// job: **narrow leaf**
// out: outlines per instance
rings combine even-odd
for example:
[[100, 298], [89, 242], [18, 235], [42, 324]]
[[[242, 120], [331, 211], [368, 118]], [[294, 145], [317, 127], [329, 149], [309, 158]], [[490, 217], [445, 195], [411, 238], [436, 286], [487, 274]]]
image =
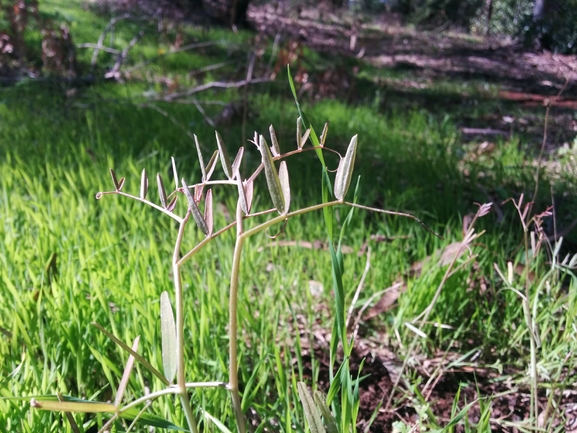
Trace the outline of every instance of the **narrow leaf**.
[[284, 200], [284, 214], [287, 214], [289, 210], [291, 198], [291, 194], [290, 187], [288, 171], [286, 161], [282, 161], [280, 165], [279, 172], [279, 178]]
[[209, 181], [216, 166], [216, 163], [219, 152], [217, 149], [213, 154], [208, 163], [206, 167], [206, 178], [202, 180], [205, 182]]
[[324, 423], [327, 431], [327, 433], [338, 433], [337, 423], [334, 416], [330, 410], [326, 402], [326, 397], [319, 391], [314, 391], [313, 395], [316, 405], [320, 411], [324, 419]]
[[224, 172], [228, 179], [231, 180], [234, 174], [226, 148], [222, 139], [219, 133], [215, 130], [216, 141], [217, 139], [217, 144], [220, 155], [221, 163], [223, 167]]
[[272, 153], [275, 157], [280, 155], [280, 148], [273, 125], [269, 125], [269, 131], [272, 143]]
[[296, 134], [297, 146], [300, 150], [301, 147], [302, 139], [302, 120], [300, 116], [298, 116], [296, 124], [297, 130]]
[[205, 166], [201, 151], [199, 142], [197, 137], [194, 133], [193, 135], [194, 139], [198, 157], [199, 163], [201, 169], [202, 175], [202, 181], [205, 182], [207, 181], [207, 175], [206, 166]]
[[205, 200], [204, 219], [206, 222], [209, 234], [210, 236], [213, 232], [214, 223], [213, 216], [212, 189], [208, 189], [206, 195]]
[[111, 168], [109, 169], [112, 180], [116, 191], [118, 191], [119, 187], [119, 183], [115, 173], [113, 169]]
[[245, 149], [243, 145], [239, 150], [232, 165], [232, 170], [233, 174], [240, 176], [240, 167], [244, 153]]
[[[61, 402], [56, 395], [41, 395], [41, 396], [13, 398], [12, 400], [25, 400], [30, 399], [30, 406], [38, 409], [62, 411], [69, 411], [68, 408], [72, 408], [71, 412], [102, 413], [116, 413], [117, 409], [113, 404], [81, 399], [65, 395], [61, 395]], [[163, 418], [148, 412], [143, 412], [139, 409], [134, 407], [126, 410], [120, 409], [120, 417], [129, 421], [137, 420], [138, 424], [185, 432], [188, 431], [170, 422]], [[66, 405], [71, 405], [64, 408], [61, 405], [60, 408], [48, 409], [55, 404]], [[161, 376], [164, 381], [165, 379]]]
[[186, 184], [184, 179], [182, 179], [182, 184], [184, 191], [188, 204], [188, 208], [192, 215], [196, 223], [199, 228], [205, 235], [209, 235], [209, 230], [205, 220], [198, 207], [195, 201], [189, 188]]
[[178, 175], [176, 167], [176, 163], [174, 157], [171, 157], [172, 167], [173, 172], [173, 176], [175, 183], [175, 189], [178, 189]]
[[107, 336], [116, 344], [122, 348], [126, 352], [135, 357], [136, 360], [155, 376], [163, 383], [167, 386], [170, 384], [163, 375], [144, 358], [136, 352], [132, 350], [129, 346], [120, 340], [96, 322], [90, 323]]
[[162, 207], [165, 208], [167, 207], [167, 196], [165, 188], [160, 173], [157, 173], [157, 181], [159, 193], [159, 195]]
[[164, 373], [166, 378], [169, 382], [172, 382], [175, 376], [177, 367], [177, 352], [176, 331], [175, 322], [169, 296], [167, 291], [162, 291], [160, 299], [161, 333], [162, 339], [162, 357]]
[[140, 189], [140, 197], [141, 199], [145, 199], [148, 191], [148, 181], [146, 171], [146, 169], [143, 169], [142, 171]]
[[120, 191], [121, 191], [123, 187], [125, 182], [125, 178], [123, 176], [119, 181], [117, 190]]
[[311, 132], [311, 130], [309, 127], [305, 132], [301, 140], [300, 146], [299, 144], [299, 149], [302, 149], [306, 143], [306, 142], [308, 139]]
[[30, 401], [31, 407], [38, 409], [52, 411], [72, 412], [95, 413], [113, 413], [117, 410], [113, 404], [93, 401], [88, 401], [78, 402], [68, 401], [64, 395], [65, 401], [58, 401], [56, 396], [56, 401], [50, 400], [44, 400], [44, 401], [33, 398]]
[[264, 166], [266, 179], [268, 188], [273, 204], [279, 213], [283, 215], [285, 208], [284, 201], [282, 193], [282, 189], [278, 173], [274, 164], [270, 150], [263, 136], [260, 134], [259, 141], [260, 145], [259, 147], [262, 157], [262, 161]]
[[324, 147], [328, 132], [329, 122], [325, 123], [323, 130], [320, 137], [320, 146], [323, 147]]
[[315, 405], [312, 397], [306, 385], [302, 382], [297, 382], [297, 390], [301, 401], [303, 405], [303, 408], [311, 433], [327, 433], [322, 423], [320, 415]]
[[338, 200], [343, 201], [347, 193], [349, 188], [355, 161], [358, 140], [358, 136], [356, 135], [352, 137], [352, 138], [346, 153], [345, 157], [340, 159], [335, 180], [334, 189], [334, 195]]

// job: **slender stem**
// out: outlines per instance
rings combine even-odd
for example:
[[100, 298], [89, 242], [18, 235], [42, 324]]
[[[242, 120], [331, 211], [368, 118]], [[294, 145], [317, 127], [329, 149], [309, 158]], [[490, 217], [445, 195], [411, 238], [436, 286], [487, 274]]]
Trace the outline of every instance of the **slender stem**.
[[231, 278], [229, 300], [229, 384], [228, 388], [231, 394], [237, 425], [238, 433], [245, 433], [246, 430], [244, 417], [242, 413], [238, 382], [238, 343], [237, 339], [238, 315], [238, 293], [240, 266], [243, 245], [245, 237], [243, 238], [242, 213], [240, 205], [237, 205], [237, 235], [234, 252], [231, 274]]
[[173, 265], [173, 275], [175, 291], [176, 313], [176, 339], [177, 373], [176, 377], [177, 383], [177, 393], [180, 398], [182, 406], [189, 428], [192, 433], [198, 433], [197, 426], [195, 417], [191, 407], [186, 387], [184, 355], [184, 309], [182, 283], [179, 262], [180, 248], [186, 226], [190, 216], [190, 212], [188, 212], [180, 225], [178, 235], [176, 240], [172, 263]]
[[127, 411], [132, 408], [148, 401], [154, 400], [164, 395], [176, 394], [180, 393], [177, 387], [169, 387], [158, 391], [151, 393], [139, 398], [124, 406], [118, 410], [117, 414], [121, 414]]
[[175, 220], [180, 224], [182, 224], [183, 220], [182, 218], [168, 210], [148, 200], [129, 194], [125, 193], [121, 191], [106, 191], [104, 192], [99, 192], [96, 194], [96, 198], [99, 199], [104, 195], [120, 195], [140, 202], [152, 207], [161, 212], [167, 215]]

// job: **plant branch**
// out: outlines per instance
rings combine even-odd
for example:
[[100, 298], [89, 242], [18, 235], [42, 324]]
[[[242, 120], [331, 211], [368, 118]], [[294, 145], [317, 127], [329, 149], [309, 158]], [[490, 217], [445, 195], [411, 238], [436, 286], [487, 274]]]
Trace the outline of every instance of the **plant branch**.
[[179, 260], [181, 243], [183, 238], [186, 225], [190, 217], [189, 211], [181, 222], [175, 246], [172, 263], [173, 267], [173, 276], [175, 289], [176, 329], [176, 341], [177, 373], [176, 377], [177, 383], [177, 389], [181, 402], [191, 433], [197, 433], [197, 426], [195, 417], [191, 407], [186, 387], [184, 353], [184, 313], [183, 294]]

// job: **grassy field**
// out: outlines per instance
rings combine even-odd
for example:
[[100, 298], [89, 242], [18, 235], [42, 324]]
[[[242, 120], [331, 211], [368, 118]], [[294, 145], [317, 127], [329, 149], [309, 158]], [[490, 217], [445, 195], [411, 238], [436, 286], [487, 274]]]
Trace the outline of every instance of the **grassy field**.
[[[113, 401], [128, 355], [91, 324], [95, 321], [128, 345], [140, 335], [139, 353], [160, 369], [162, 364], [159, 315], [161, 291], [173, 292], [170, 262], [178, 229], [173, 221], [139, 203], [110, 195], [97, 202], [95, 193], [112, 188], [108, 168], [127, 179], [125, 190], [137, 195], [141, 170], [162, 174], [170, 185], [170, 156], [174, 156], [180, 173], [192, 182], [201, 179], [194, 144], [182, 129], [198, 135], [206, 160], [216, 147], [213, 131], [194, 106], [157, 102], [146, 105], [145, 95], [163, 90], [155, 77], [170, 76], [185, 87], [188, 71], [226, 60], [246, 62], [250, 32], [203, 31], [190, 25], [183, 28], [185, 37], [215, 40], [219, 44], [201, 54], [186, 52], [167, 57], [142, 70], [142, 77], [124, 84], [99, 82], [68, 92], [65, 83], [24, 81], [0, 91], [0, 305], [0, 397], [28, 397], [55, 393], [102, 401]], [[368, 85], [355, 104], [323, 99], [313, 104], [305, 98], [302, 105], [320, 133], [324, 121], [331, 120], [327, 144], [343, 153], [352, 135], [360, 135], [355, 175], [361, 175], [359, 203], [414, 214], [445, 238], [440, 240], [409, 219], [356, 211], [342, 243], [354, 252], [345, 256], [344, 288], [348, 309], [364, 271], [367, 256], [358, 253], [366, 241], [371, 249], [371, 265], [355, 305], [356, 311], [381, 299], [378, 293], [402, 280], [405, 287], [393, 306], [362, 325], [360, 338], [382, 343], [401, 360], [411, 357], [404, 375], [409, 390], [394, 404], [426, 412], [428, 403], [417, 396], [425, 380], [416, 364], [448, 353], [465, 355], [457, 362], [440, 363], [434, 375], [449, 374], [450, 368], [471, 366], [492, 371], [490, 383], [504, 383], [529, 395], [531, 354], [536, 354], [539, 394], [551, 420], [563, 420], [562, 390], [575, 387], [577, 305], [576, 278], [564, 256], [575, 253], [575, 233], [564, 242], [544, 242], [537, 255], [534, 239], [524, 229], [512, 202], [498, 206], [505, 215], [491, 214], [478, 221], [477, 232], [486, 231], [457, 262], [453, 274], [443, 283], [447, 265], [439, 262], [442, 249], [463, 239], [463, 217], [476, 210], [475, 203], [531, 196], [535, 185], [535, 147], [521, 135], [496, 142], [493, 154], [475, 156], [461, 136], [454, 114], [430, 111], [425, 107], [383, 107], [373, 85]], [[280, 241], [327, 242], [322, 212], [292, 218], [278, 241], [259, 234], [246, 243], [241, 268], [239, 316], [240, 339], [239, 356], [242, 407], [250, 421], [262, 431], [307, 431], [295, 384], [302, 380], [313, 386], [323, 373], [322, 352], [310, 351], [319, 329], [329, 334], [333, 318], [331, 254], [320, 249], [276, 243]], [[212, 242], [183, 269], [187, 379], [191, 381], [228, 381], [228, 294], [234, 235], [228, 232]], [[247, 134], [264, 133], [274, 124], [283, 151], [294, 149], [296, 109], [284, 73], [275, 82], [250, 88]], [[74, 431], [62, 414], [31, 409], [28, 401], [0, 399], [0, 432]], [[288, 160], [294, 209], [321, 202], [321, 173], [318, 161], [311, 151]], [[544, 212], [554, 196], [563, 201], [556, 217], [560, 226], [575, 218], [575, 183], [569, 171], [556, 176], [543, 169], [534, 213]], [[218, 431], [211, 414], [233, 431], [235, 422], [227, 391], [219, 388], [191, 391], [193, 406], [204, 431]], [[95, 42], [108, 20], [73, 4], [67, 8], [51, 0], [41, 7], [69, 22], [76, 43]], [[125, 401], [162, 389], [163, 384], [137, 363], [128, 384]], [[235, 211], [237, 190], [215, 189], [215, 227], [226, 226]], [[174, 35], [149, 33], [131, 52], [131, 63], [157, 54]], [[154, 401], [148, 410], [183, 427], [185, 418], [175, 397], [168, 396]], [[239, 120], [218, 128], [232, 155], [242, 143], [243, 123]], [[80, 431], [96, 432], [107, 418], [73, 413]], [[242, 90], [199, 94], [200, 100], [225, 101], [242, 99]], [[119, 24], [115, 44], [127, 45], [139, 23]], [[442, 281], [444, 288], [426, 323], [411, 322], [428, 306]], [[265, 183], [256, 184], [256, 209], [271, 208]], [[260, 154], [249, 144], [245, 155], [246, 171], [260, 162]], [[200, 231], [189, 229], [181, 250], [189, 249], [202, 239]], [[532, 351], [527, 316], [534, 322], [542, 346]], [[421, 419], [422, 428], [446, 425], [446, 421], [431, 414]], [[459, 375], [457, 385], [475, 391], [475, 378]], [[205, 77], [208, 81], [236, 71], [231, 64]], [[439, 83], [440, 92], [458, 92], [462, 83]], [[426, 336], [413, 345], [415, 333], [406, 323], [412, 323]], [[91, 51], [81, 52], [80, 61], [90, 63]], [[535, 419], [518, 422], [527, 432]], [[336, 168], [337, 158], [326, 156], [329, 168]], [[371, 241], [371, 235], [387, 236], [387, 242]], [[345, 209], [337, 209], [337, 221], [344, 221]], [[542, 223], [548, 231], [554, 220], [548, 216]], [[571, 165], [571, 152], [558, 160]], [[511, 283], [498, 276], [494, 263]], [[208, 106], [209, 113], [217, 113], [220, 106]], [[415, 273], [413, 264], [421, 262], [422, 270]], [[151, 178], [151, 195], [158, 197]], [[483, 394], [487, 405], [493, 396]]]

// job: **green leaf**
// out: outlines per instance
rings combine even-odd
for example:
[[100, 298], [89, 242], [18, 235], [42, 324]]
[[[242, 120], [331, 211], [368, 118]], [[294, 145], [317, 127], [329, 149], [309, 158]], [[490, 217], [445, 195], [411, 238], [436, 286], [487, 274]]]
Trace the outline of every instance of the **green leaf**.
[[[117, 409], [113, 404], [81, 399], [65, 395], [60, 397], [65, 401], [59, 401], [58, 395], [44, 395], [40, 396], [9, 398], [12, 400], [30, 400], [31, 407], [42, 410], [93, 413], [108, 413], [113, 414], [117, 413]], [[159, 416], [146, 412], [142, 413], [140, 409], [136, 408], [131, 408], [125, 411], [120, 410], [119, 417], [131, 421], [137, 419], [137, 423], [143, 425], [167, 429], [177, 431], [187, 432], [188, 430], [182, 428]]]
[[264, 166], [266, 179], [269, 192], [274, 206], [280, 214], [285, 214], [285, 206], [282, 188], [277, 170], [274, 164], [270, 150], [263, 136], [260, 134], [259, 141], [260, 145], [259, 147], [262, 157], [262, 161]]
[[162, 291], [160, 299], [161, 332], [162, 342], [162, 356], [164, 373], [167, 380], [172, 383], [176, 373], [177, 365], [177, 353], [176, 330], [174, 317], [168, 293], [167, 291]]
[[311, 433], [327, 433], [322, 423], [321, 417], [315, 404], [313, 398], [305, 384], [302, 382], [297, 382], [297, 390], [301, 401], [303, 405], [303, 408]]
[[358, 138], [356, 134], [352, 139], [347, 150], [345, 157], [340, 159], [335, 180], [334, 191], [334, 195], [339, 200], [343, 202], [349, 188], [355, 161]]
[[220, 157], [224, 172], [228, 179], [231, 180], [234, 174], [231, 163], [230, 164], [230, 159], [223, 141], [219, 133], [215, 130], [215, 134]]
[[193, 197], [191, 192], [184, 179], [181, 180], [185, 195], [187, 199], [188, 204], [188, 208], [191, 213], [196, 224], [203, 233], [208, 236], [209, 234], [209, 229], [206, 222], [197, 205]]

